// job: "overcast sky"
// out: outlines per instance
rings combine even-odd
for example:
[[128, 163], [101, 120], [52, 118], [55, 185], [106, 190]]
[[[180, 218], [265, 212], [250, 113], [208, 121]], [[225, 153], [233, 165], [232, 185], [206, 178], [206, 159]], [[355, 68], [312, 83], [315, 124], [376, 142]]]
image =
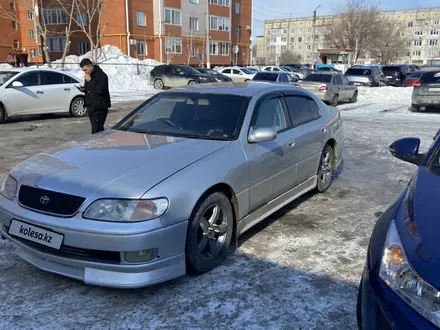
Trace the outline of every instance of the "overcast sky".
[[[301, 16], [312, 16], [315, 8], [321, 4], [321, 7], [317, 10], [317, 15], [332, 14], [336, 6], [343, 4], [347, 1], [343, 0], [334, 0], [330, 1], [318, 0], [253, 0], [253, 37], [263, 34], [264, 27], [263, 23], [265, 19], [273, 19], [288, 18], [291, 12], [292, 17]], [[419, 7], [432, 7], [436, 6], [440, 7], [440, 0], [383, 0], [379, 2], [381, 8], [389, 10], [411, 9]]]

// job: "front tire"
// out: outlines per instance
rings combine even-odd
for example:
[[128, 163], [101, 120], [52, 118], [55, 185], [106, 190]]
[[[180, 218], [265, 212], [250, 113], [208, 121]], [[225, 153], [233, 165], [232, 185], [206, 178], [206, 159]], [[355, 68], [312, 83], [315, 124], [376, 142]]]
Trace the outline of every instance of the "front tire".
[[349, 101], [351, 103], [356, 103], [357, 101], [358, 95], [358, 91], [355, 91], [352, 97]]
[[186, 259], [187, 269], [189, 273], [198, 274], [204, 273], [213, 269], [223, 262], [227, 256], [233, 233], [234, 217], [231, 203], [227, 196], [221, 192], [213, 192], [198, 202], [189, 221], [186, 244]]
[[70, 113], [75, 117], [83, 117], [87, 114], [87, 110], [84, 106], [84, 98], [80, 96], [81, 97], [77, 97], [72, 100], [70, 108]]
[[328, 144], [326, 144], [322, 152], [318, 170], [317, 173], [318, 180], [316, 188], [317, 192], [322, 193], [326, 191], [330, 186], [332, 182], [334, 170], [334, 151], [332, 147]]
[[153, 82], [155, 83], [153, 84], [155, 89], [159, 90], [163, 90], [164, 88], [164, 84], [162, 80], [161, 79], [157, 79]]
[[5, 109], [0, 103], [0, 124], [5, 122], [7, 118], [7, 114]]
[[195, 85], [196, 83], [196, 81], [192, 80], [188, 82], [188, 85]]

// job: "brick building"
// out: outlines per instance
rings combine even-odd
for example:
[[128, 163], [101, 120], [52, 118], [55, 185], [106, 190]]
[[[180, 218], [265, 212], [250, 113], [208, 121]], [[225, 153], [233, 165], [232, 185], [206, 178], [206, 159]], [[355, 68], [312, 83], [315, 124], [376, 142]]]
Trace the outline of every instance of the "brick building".
[[[103, 0], [103, 7], [99, 29], [102, 33], [101, 45], [113, 45], [121, 49], [123, 53], [136, 58], [150, 58], [163, 62], [197, 65], [209, 62], [211, 66], [218, 65], [226, 65], [231, 63], [246, 64], [250, 63], [250, 45], [252, 14], [252, 0]], [[12, 20], [2, 20], [0, 37], [15, 33], [4, 42], [5, 49], [10, 49], [15, 46], [29, 54], [29, 62], [43, 62], [44, 56], [40, 42], [40, 36], [35, 27], [35, 18], [32, 8], [18, 8], [24, 0], [16, 0], [15, 8], [19, 23], [14, 32]], [[49, 56], [52, 61], [61, 58], [66, 42], [65, 30], [70, 16], [53, 0], [47, 0], [52, 2], [46, 4], [39, 16], [49, 30], [48, 39]], [[81, 55], [90, 50], [90, 45], [85, 35], [77, 24], [98, 24], [93, 22], [88, 22], [84, 12], [84, 17], [75, 16], [69, 41], [69, 54]], [[11, 0], [0, 0], [9, 4]], [[205, 54], [209, 47], [209, 55]], [[0, 56], [0, 62], [4, 61]]]

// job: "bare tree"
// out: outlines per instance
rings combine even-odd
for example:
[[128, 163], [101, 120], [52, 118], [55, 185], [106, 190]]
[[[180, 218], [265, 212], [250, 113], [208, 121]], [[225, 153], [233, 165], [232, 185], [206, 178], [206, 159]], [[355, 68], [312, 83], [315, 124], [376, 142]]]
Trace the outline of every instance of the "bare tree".
[[349, 0], [346, 4], [341, 6], [336, 9], [336, 14], [333, 23], [327, 26], [327, 37], [332, 47], [347, 49], [350, 49], [354, 52], [353, 57], [356, 61], [360, 54], [364, 52], [372, 43], [377, 36], [378, 32], [378, 23], [380, 15], [378, 4], [371, 3], [364, 0]]
[[408, 48], [407, 39], [403, 28], [396, 20], [383, 18], [380, 22], [380, 28], [376, 38], [372, 42], [370, 47], [368, 47], [371, 57], [377, 58], [381, 64], [390, 64], [407, 52]]
[[67, 23], [64, 34], [65, 38], [65, 44], [61, 60], [61, 67], [63, 68], [65, 63], [65, 59], [69, 50], [70, 45], [70, 41], [71, 35], [76, 32], [78, 31], [72, 30], [74, 21], [73, 19], [77, 4], [77, 0], [56, 0], [56, 1], [62, 8], [65, 12], [67, 17]]
[[[96, 62], [99, 56], [100, 44], [102, 38], [103, 38], [108, 22], [102, 23], [101, 19], [104, 5], [104, 1], [102, 0], [57, 0], [63, 9], [70, 18], [79, 28], [85, 35], [89, 41], [91, 52], [91, 61]], [[73, 4], [69, 3], [73, 1]]]
[[[52, 32], [49, 28], [44, 19], [44, 4], [42, 0], [17, 0], [13, 2], [20, 8], [28, 13], [28, 17], [31, 18], [32, 25], [27, 27], [35, 32], [35, 36], [37, 43], [41, 44], [45, 59], [49, 67], [51, 67], [51, 61], [48, 44], [48, 39]], [[18, 25], [21, 24], [19, 17], [18, 12], [4, 7], [0, 5], [0, 19], [7, 19], [13, 21]], [[43, 17], [40, 15], [43, 14]]]
[[291, 64], [295, 63], [299, 63], [301, 60], [301, 56], [297, 54], [295, 54], [291, 51], [289, 50], [285, 50], [282, 54], [281, 52], [279, 63], [280, 61], [280, 65]]
[[197, 45], [195, 45], [194, 38], [193, 30], [191, 30], [190, 35], [191, 36], [187, 39], [186, 40], [186, 50], [185, 52], [187, 65], [189, 65], [191, 61], [191, 57], [192, 58], [196, 55], [197, 49]]
[[[182, 39], [177, 39], [174, 37], [170, 31], [168, 31], [167, 36], [165, 39], [165, 49], [166, 63], [169, 65], [176, 54], [180, 54], [183, 52], [182, 47], [183, 47], [182, 43]], [[176, 41], [180, 40], [180, 44]]]

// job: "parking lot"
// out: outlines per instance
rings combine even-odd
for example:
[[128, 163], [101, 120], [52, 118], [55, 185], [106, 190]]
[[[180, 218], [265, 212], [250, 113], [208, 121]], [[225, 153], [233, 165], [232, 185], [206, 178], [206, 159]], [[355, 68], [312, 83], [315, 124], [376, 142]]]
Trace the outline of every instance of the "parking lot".
[[[430, 113], [410, 114], [403, 106], [387, 107], [367, 103], [356, 105], [342, 105], [346, 142], [343, 168], [328, 191], [321, 195], [309, 194], [287, 206], [240, 237], [238, 250], [223, 264], [212, 272], [196, 277], [189, 276], [148, 288], [133, 290], [119, 290], [87, 286], [82, 283], [38, 270], [15, 256], [13, 245], [0, 240], [0, 329], [32, 328], [53, 329], [244, 329], [356, 329], [355, 303], [358, 284], [371, 231], [375, 220], [404, 187], [415, 167], [393, 158], [387, 148], [396, 139], [407, 136], [421, 137], [425, 147], [429, 145], [440, 124], [440, 115]], [[4, 177], [10, 167], [37, 152], [88, 133], [91, 128], [87, 118], [53, 117], [23, 119], [0, 125], [0, 180]], [[114, 123], [131, 109], [137, 102], [118, 104], [109, 116], [107, 124]]]

